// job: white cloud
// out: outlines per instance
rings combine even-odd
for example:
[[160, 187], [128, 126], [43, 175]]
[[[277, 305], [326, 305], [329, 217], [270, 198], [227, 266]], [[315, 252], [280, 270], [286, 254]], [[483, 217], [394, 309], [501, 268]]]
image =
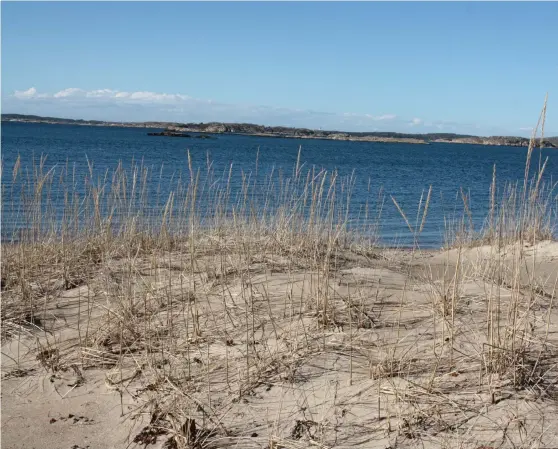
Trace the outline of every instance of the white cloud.
[[129, 92], [110, 89], [100, 89], [88, 91], [78, 88], [67, 88], [59, 91], [53, 94], [43, 93], [39, 94], [36, 88], [33, 87], [24, 91], [15, 91], [13, 97], [22, 100], [29, 100], [38, 98], [45, 99], [84, 100], [82, 99], [101, 100], [126, 101], [145, 104], [156, 103], [177, 103], [192, 100], [188, 95], [176, 94], [161, 93], [146, 91]]
[[365, 114], [366, 117], [371, 119], [375, 121], [382, 121], [393, 120], [397, 118], [398, 117], [394, 114], [386, 114], [378, 116], [374, 116], [370, 114]]
[[422, 133], [440, 130], [458, 132], [466, 134], [477, 134], [481, 133], [485, 135], [506, 134], [506, 130], [483, 127], [481, 131], [477, 125], [440, 121], [424, 121], [419, 118], [410, 119], [390, 113], [380, 114], [337, 113], [249, 104], [229, 104], [207, 99], [198, 99], [183, 94], [146, 91], [124, 91], [105, 88], [92, 90], [86, 90], [79, 88], [67, 88], [54, 93], [39, 93], [36, 88], [32, 87], [26, 90], [16, 91], [11, 95], [2, 97], [2, 109], [6, 111], [39, 115], [115, 121], [156, 121], [201, 122], [219, 121], [226, 122], [248, 122], [261, 124], [304, 127], [318, 129], [348, 131], [388, 131], [409, 132], [409, 126], [414, 127], [413, 132]]
[[116, 91], [109, 89], [98, 89], [100, 90], [95, 90], [87, 92], [86, 93], [86, 97], [91, 98], [111, 98], [116, 92]]
[[132, 100], [137, 100], [145, 102], [177, 102], [187, 100], [190, 98], [184, 95], [176, 94], [158, 93], [146, 91], [140, 91], [131, 93], [126, 96], [122, 96], [117, 98], [128, 98]]
[[130, 94], [128, 98], [134, 100], [141, 100], [149, 102], [150, 101], [159, 101], [159, 100], [172, 97], [172, 96], [165, 94], [158, 94], [153, 92], [149, 92], [142, 91], [138, 92], [134, 92]]
[[519, 130], [522, 131], [533, 131], [533, 127], [520, 127]]
[[78, 96], [85, 94], [86, 92], [81, 89], [77, 88], [68, 88], [58, 92], [53, 95], [54, 98], [65, 98], [69, 97]]
[[26, 99], [35, 97], [37, 95], [37, 91], [36, 88], [32, 87], [24, 91], [15, 91], [14, 96], [15, 97], [19, 99]]

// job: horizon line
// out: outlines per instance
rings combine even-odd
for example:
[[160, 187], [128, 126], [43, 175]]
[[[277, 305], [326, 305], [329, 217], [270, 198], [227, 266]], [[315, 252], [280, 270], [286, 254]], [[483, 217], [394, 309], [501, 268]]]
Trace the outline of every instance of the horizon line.
[[[296, 127], [284, 125], [269, 125], [247, 122], [214, 121], [204, 122], [186, 122], [162, 120], [127, 121], [107, 120], [77, 118], [38, 115], [34, 114], [25, 114], [13, 112], [1, 112], [2, 122], [10, 120], [4, 120], [4, 116], [11, 115], [25, 117], [34, 117], [40, 119], [50, 119], [74, 121], [89, 122], [94, 122], [111, 124], [145, 124], [149, 123], [160, 124], [169, 124], [186, 125], [190, 124], [201, 125], [215, 124], [234, 125], [244, 125], [259, 126], [269, 128], [286, 128], [292, 130], [304, 130], [330, 133], [357, 134], [386, 134], [419, 136], [436, 135], [447, 135], [465, 137], [489, 138], [494, 137], [500, 137], [524, 139], [528, 140], [534, 137], [525, 137], [514, 135], [497, 135], [483, 136], [470, 134], [451, 132], [434, 132], [412, 133], [393, 131], [346, 131], [331, 129], [320, 129], [305, 127]], [[558, 134], [543, 137], [543, 139], [549, 139], [558, 138]], [[535, 140], [540, 140], [541, 137], [534, 136]]]

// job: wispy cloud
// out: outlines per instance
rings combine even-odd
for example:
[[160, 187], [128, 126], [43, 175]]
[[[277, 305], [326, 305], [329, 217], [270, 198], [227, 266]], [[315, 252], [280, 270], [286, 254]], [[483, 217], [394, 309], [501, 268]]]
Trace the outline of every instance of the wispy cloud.
[[4, 112], [14, 112], [41, 115], [114, 121], [156, 121], [201, 122], [217, 121], [230, 122], [249, 122], [267, 125], [281, 125], [345, 131], [391, 131], [408, 132], [409, 127], [413, 127], [413, 132], [423, 133], [430, 132], [453, 132], [488, 135], [506, 133], [501, 129], [480, 128], [476, 125], [442, 121], [428, 121], [416, 117], [411, 119], [382, 111], [367, 113], [337, 113], [259, 105], [222, 103], [208, 99], [199, 99], [185, 94], [144, 91], [124, 91], [106, 88], [93, 90], [72, 87], [51, 93], [39, 92], [34, 86], [26, 90], [19, 90], [8, 96], [2, 97], [2, 107]]
[[15, 91], [14, 96], [19, 99], [63, 99], [79, 101], [85, 99], [111, 100], [115, 101], [143, 103], [174, 103], [189, 100], [189, 96], [177, 94], [160, 93], [145, 91], [130, 92], [107, 89], [101, 89], [88, 91], [78, 88], [67, 88], [52, 94], [45, 93], [39, 94], [36, 88], [32, 87], [25, 91]]
[[386, 114], [376, 117], [374, 117], [374, 120], [380, 121], [387, 120], [393, 120], [397, 118], [398, 117], [394, 114]]
[[[124, 91], [109, 89], [84, 90], [73, 86], [53, 93], [39, 93], [35, 87], [13, 93], [11, 100], [17, 101], [17, 107], [27, 113], [54, 115], [74, 116], [86, 110], [89, 118], [112, 120], [212, 121], [246, 121], [270, 125], [279, 125], [365, 131], [371, 129], [371, 122], [393, 122], [385, 129], [392, 129], [397, 119], [396, 114], [368, 114], [348, 113], [340, 114], [299, 109], [282, 108], [258, 105], [220, 103], [215, 101], [195, 98], [185, 94], [144, 91]], [[90, 117], [95, 108], [99, 109], [94, 118]]]
[[56, 98], [60, 98], [77, 97], [87, 93], [81, 89], [77, 88], [68, 88], [54, 94], [53, 97]]
[[33, 87], [30, 88], [24, 91], [15, 91], [13, 95], [15, 98], [22, 99], [26, 99], [33, 98], [37, 96], [37, 90]]

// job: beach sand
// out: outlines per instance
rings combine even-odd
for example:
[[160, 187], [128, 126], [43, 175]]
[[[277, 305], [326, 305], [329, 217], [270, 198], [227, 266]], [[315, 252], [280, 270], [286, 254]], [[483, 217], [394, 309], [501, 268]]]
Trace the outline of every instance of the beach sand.
[[[336, 250], [308, 261], [295, 252], [271, 250], [265, 245], [213, 252], [200, 250], [194, 257], [182, 248], [142, 255], [108, 258], [76, 271], [70, 280], [46, 266], [22, 288], [13, 267], [3, 293], [2, 390], [2, 447], [11, 449], [213, 447], [266, 448], [346, 448], [445, 447], [449, 448], [558, 447], [558, 311], [554, 306], [558, 276], [558, 242], [543, 241], [533, 245], [482, 246], [434, 251], [405, 251], [394, 249]], [[26, 320], [15, 320], [23, 289], [35, 300]]]

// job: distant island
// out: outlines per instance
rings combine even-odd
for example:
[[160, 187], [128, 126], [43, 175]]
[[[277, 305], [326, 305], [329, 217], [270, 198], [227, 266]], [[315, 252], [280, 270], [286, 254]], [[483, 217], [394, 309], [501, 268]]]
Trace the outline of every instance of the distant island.
[[[8, 122], [59, 124], [91, 126], [123, 127], [164, 129], [163, 133], [156, 133], [163, 136], [176, 136], [180, 133], [231, 134], [265, 137], [271, 137], [355, 141], [378, 142], [408, 143], [419, 144], [442, 143], [513, 146], [526, 147], [529, 143], [529, 138], [509, 136], [494, 136], [486, 137], [449, 133], [437, 133], [415, 134], [391, 132], [350, 132], [315, 130], [304, 128], [298, 128], [278, 126], [267, 126], [243, 123], [223, 123], [219, 122], [203, 123], [153, 122], [118, 122], [61, 118], [19, 114], [2, 114], [0, 120]], [[542, 146], [548, 148], [558, 148], [558, 137], [550, 137], [543, 140]], [[537, 139], [537, 147], [542, 143]]]
[[208, 139], [216, 139], [216, 137], [205, 134], [193, 135], [186, 133], [168, 129], [168, 128], [161, 132], [148, 132], [147, 134], [148, 136], [167, 137], [191, 138]]

